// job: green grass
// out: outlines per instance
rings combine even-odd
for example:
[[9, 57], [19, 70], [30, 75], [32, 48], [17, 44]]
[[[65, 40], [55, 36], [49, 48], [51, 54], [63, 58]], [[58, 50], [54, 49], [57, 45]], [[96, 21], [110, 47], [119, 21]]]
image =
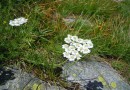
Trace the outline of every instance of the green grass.
[[[0, 61], [8, 61], [12, 60], [11, 62], [16, 60], [21, 63], [22, 61], [31, 63], [37, 66], [41, 65], [42, 67], [46, 68], [47, 73], [50, 77], [54, 78], [55, 74], [54, 72], [57, 67], [61, 67], [59, 66], [67, 60], [62, 56], [63, 51], [62, 46], [64, 43], [64, 38], [68, 35], [66, 34], [76, 35], [81, 38], [86, 39], [92, 39], [94, 46], [90, 55], [99, 55], [105, 57], [110, 57], [118, 59], [122, 59], [126, 62], [130, 63], [130, 33], [129, 29], [130, 21], [130, 11], [129, 9], [130, 5], [130, 1], [126, 0], [125, 2], [117, 3], [110, 0], [62, 0], [64, 1], [56, 0], [43, 0], [45, 1], [37, 0], [24, 0], [20, 1], [12, 0], [2, 0], [0, 3], [0, 14], [1, 12], [0, 21]], [[28, 19], [27, 23], [19, 27], [13, 27], [9, 25], [9, 20], [22, 16]], [[63, 18], [70, 17], [72, 16], [75, 17], [76, 21], [68, 25], [63, 22]]]
[[130, 68], [129, 64], [121, 60], [115, 60], [113, 61], [112, 59], [111, 63], [112, 67], [116, 70], [124, 77], [126, 77], [124, 78], [128, 81], [130, 81]]

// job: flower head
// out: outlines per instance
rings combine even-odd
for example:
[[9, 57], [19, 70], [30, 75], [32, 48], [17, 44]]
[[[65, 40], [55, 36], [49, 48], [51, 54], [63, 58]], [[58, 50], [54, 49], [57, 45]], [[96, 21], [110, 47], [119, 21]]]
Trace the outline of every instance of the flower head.
[[27, 22], [28, 19], [23, 18], [25, 17], [19, 17], [21, 18], [17, 18], [13, 20], [10, 20], [9, 25], [14, 26], [19, 26]]
[[79, 38], [76, 36], [74, 36], [68, 35], [67, 38], [64, 39], [64, 40], [67, 44], [62, 45], [62, 47], [65, 51], [63, 54], [64, 58], [65, 57], [70, 61], [78, 60], [81, 59], [82, 55], [80, 54], [89, 54], [91, 52], [90, 49], [91, 48], [93, 48], [93, 44], [91, 40], [86, 39], [86, 40]]

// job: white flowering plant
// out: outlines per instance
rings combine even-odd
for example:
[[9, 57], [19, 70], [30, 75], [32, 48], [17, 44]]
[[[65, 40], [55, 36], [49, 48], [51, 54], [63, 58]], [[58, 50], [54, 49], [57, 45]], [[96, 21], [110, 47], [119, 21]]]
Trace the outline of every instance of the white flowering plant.
[[25, 17], [19, 17], [21, 18], [17, 18], [13, 20], [10, 20], [9, 25], [14, 26], [19, 26], [27, 22], [29, 20], [24, 18]]
[[93, 44], [91, 40], [87, 39], [83, 40], [85, 39], [78, 38], [78, 36], [75, 36], [69, 35], [63, 40], [67, 43], [65, 44], [63, 44], [62, 47], [65, 51], [63, 52], [63, 56], [69, 60], [69, 61], [73, 61], [81, 59], [82, 55], [85, 54], [89, 54], [91, 52], [90, 49], [93, 48]]

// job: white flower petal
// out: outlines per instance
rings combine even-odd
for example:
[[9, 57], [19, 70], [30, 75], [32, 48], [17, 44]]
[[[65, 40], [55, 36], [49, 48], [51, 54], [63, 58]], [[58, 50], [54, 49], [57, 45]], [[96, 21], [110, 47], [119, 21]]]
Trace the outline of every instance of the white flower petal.
[[86, 39], [83, 41], [85, 45], [87, 43], [91, 41], [88, 39]]
[[76, 54], [76, 58], [77, 60], [81, 59], [82, 56], [80, 54]]
[[87, 46], [88, 44], [88, 48], [93, 48], [93, 43], [88, 43]]
[[73, 61], [77, 58], [76, 57], [75, 55], [70, 55], [68, 59], [70, 60], [68, 61]]
[[69, 46], [70, 51], [71, 50], [75, 50], [76, 48], [73, 46]]
[[66, 38], [63, 40], [67, 43], [71, 43], [71, 39], [67, 38]]
[[82, 44], [83, 42], [84, 44], [84, 40], [80, 38], [77, 40], [77, 42]]
[[73, 50], [72, 53], [74, 55], [76, 55], [80, 53], [76, 50]]
[[81, 47], [83, 46], [79, 43], [73, 43], [73, 45], [77, 48]]
[[67, 52], [64, 52], [63, 55], [64, 57], [69, 58], [70, 56], [71, 55]]
[[83, 48], [86, 49], [84, 48], [88, 48], [88, 44], [83, 44]]
[[13, 26], [20, 26], [20, 24], [16, 24]]
[[68, 34], [67, 38], [71, 39], [72, 37], [72, 35]]
[[88, 48], [84, 49], [82, 51], [83, 54], [87, 54], [91, 52]]
[[69, 48], [69, 45], [67, 44], [66, 44], [62, 45], [62, 47], [63, 49], [68, 48]]
[[89, 48], [93, 48], [93, 44], [91, 40], [86, 39], [85, 41], [84, 39], [84, 44], [87, 44], [88, 49]]
[[88, 39], [84, 40], [85, 43], [92, 43], [92, 41]]
[[11, 21], [13, 20], [10, 20], [9, 25], [11, 25], [11, 26], [15, 24]]
[[72, 36], [71, 39], [76, 42], [78, 41], [78, 37], [76, 36]]
[[65, 48], [65, 51], [68, 53], [72, 53], [73, 50], [69, 48]]
[[82, 52], [84, 48], [83, 47], [82, 45], [77, 48], [77, 50], [81, 52]]

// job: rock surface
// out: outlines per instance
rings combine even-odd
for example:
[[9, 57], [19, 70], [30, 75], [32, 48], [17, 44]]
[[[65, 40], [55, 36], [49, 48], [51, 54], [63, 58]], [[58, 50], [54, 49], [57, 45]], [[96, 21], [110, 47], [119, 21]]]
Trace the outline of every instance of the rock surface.
[[69, 17], [63, 18], [63, 23], [64, 21], [65, 25], [70, 27], [73, 26], [74, 23], [78, 23], [79, 22], [83, 24], [84, 25], [92, 27], [94, 25], [88, 20], [90, 19], [79, 17], [67, 16]]
[[98, 59], [100, 58], [96, 58], [95, 57], [91, 58], [91, 60], [81, 61], [73, 63], [75, 62], [72, 62], [66, 63], [63, 67], [62, 77], [65, 77], [68, 82], [71, 82], [78, 83], [82, 86], [80, 86], [81, 90], [130, 90], [130, 85], [126, 82], [125, 81], [115, 70], [106, 63], [104, 62], [99, 62]]
[[20, 70], [21, 69], [14, 69], [6, 67], [4, 67], [0, 69], [0, 81], [1, 79], [0, 84], [0, 90], [67, 90], [59, 86], [56, 86], [50, 85], [39, 79], [35, 77], [31, 74], [29, 74]]
[[[105, 62], [101, 62], [100, 58], [96, 58], [94, 57], [89, 60], [76, 62], [69, 62], [64, 65], [62, 69], [63, 69], [62, 73], [62, 77], [67, 79], [66, 80], [71, 84], [75, 84], [79, 85], [78, 89], [74, 88], [70, 90], [130, 90], [130, 86], [115, 70], [110, 66], [106, 63]], [[51, 85], [35, 77], [31, 74], [21, 71], [23, 70], [18, 69], [3, 67], [4, 68], [0, 68], [0, 90], [66, 90], [65, 88], [58, 86]]]

